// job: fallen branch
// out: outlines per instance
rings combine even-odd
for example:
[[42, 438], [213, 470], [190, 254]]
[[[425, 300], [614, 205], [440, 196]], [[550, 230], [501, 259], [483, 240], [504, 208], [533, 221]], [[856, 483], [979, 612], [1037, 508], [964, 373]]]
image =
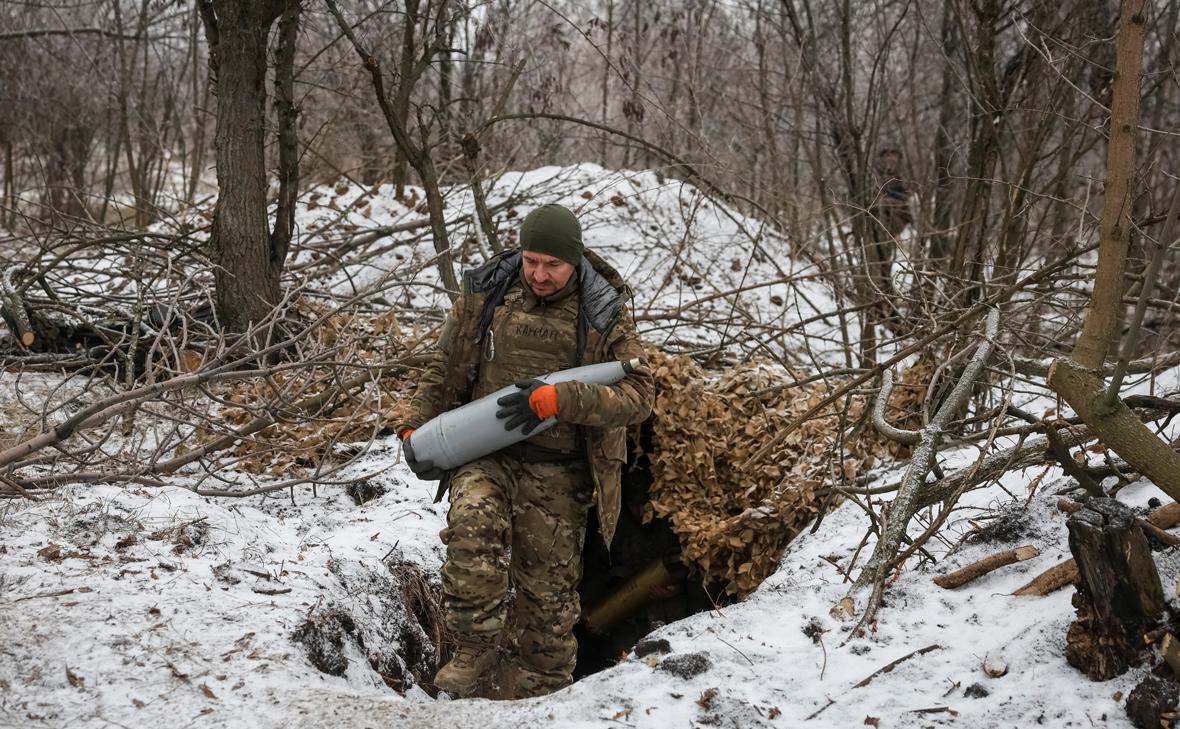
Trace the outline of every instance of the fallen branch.
[[9, 266], [0, 277], [0, 308], [14, 326], [14, 332], [22, 346], [26, 348], [31, 347], [36, 339], [24, 300], [20, 294], [14, 280], [17, 273], [23, 270], [23, 266]]
[[899, 665], [910, 659], [930, 652], [943, 647], [938, 644], [933, 644], [914, 651], [893, 661], [874, 672], [853, 686], [852, 688], [860, 688], [866, 686], [875, 678], [880, 675], [891, 672]]
[[1012, 593], [1013, 596], [1034, 596], [1043, 597], [1064, 587], [1075, 582], [1079, 579], [1079, 571], [1075, 560], [1071, 558], [1050, 568], [1036, 577], [1031, 581]]
[[933, 581], [937, 585], [945, 589], [952, 589], [961, 586], [995, 570], [1014, 563], [1031, 559], [1040, 555], [1039, 550], [1031, 544], [991, 555], [951, 573], [935, 577]]
[[[860, 627], [871, 621], [883, 600], [885, 578], [893, 568], [910, 521], [918, 509], [919, 497], [925, 489], [927, 476], [934, 467], [937, 448], [950, 421], [965, 404], [992, 351], [999, 329], [999, 311], [994, 309], [988, 314], [984, 337], [968, 362], [950, 394], [938, 409], [928, 424], [916, 433], [918, 437], [910, 463], [903, 477], [896, 497], [888, 505], [882, 517], [881, 533], [872, 555], [849, 592], [848, 597], [855, 599], [855, 595], [867, 589], [871, 589], [862, 617], [850, 635], [855, 635]], [[887, 428], [882, 433], [888, 437], [894, 430], [909, 441], [912, 431], [899, 431], [895, 428]], [[878, 392], [878, 402], [882, 399]]]
[[1180, 503], [1173, 502], [1164, 505], [1156, 509], [1144, 519], [1150, 524], [1161, 529], [1167, 529], [1180, 524]]
[[93, 588], [84, 586], [76, 588], [70, 588], [44, 593], [40, 593], [16, 598], [11, 602], [17, 602], [43, 598], [52, 597], [58, 597], [78, 593], [88, 593], [93, 592]]
[[[1009, 472], [1043, 464], [1047, 459], [1049, 444], [1047, 438], [1040, 436], [1028, 439], [1023, 443], [987, 456], [978, 464], [978, 468], [964, 468], [942, 479], [925, 484], [917, 499], [917, 508], [921, 509], [941, 502], [967, 485], [986, 483]], [[1079, 445], [1094, 438], [1087, 428], [1074, 428], [1062, 434], [1063, 441], [1071, 445]]]

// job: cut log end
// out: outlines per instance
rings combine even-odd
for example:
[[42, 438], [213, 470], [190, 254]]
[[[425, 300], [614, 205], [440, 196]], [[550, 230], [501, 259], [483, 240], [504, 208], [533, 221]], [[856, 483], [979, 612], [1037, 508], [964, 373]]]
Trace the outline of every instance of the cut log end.
[[35, 340], [35, 334], [31, 331], [25, 331], [20, 336], [20, 341], [24, 347], [31, 347]]
[[1013, 596], [1030, 596], [1043, 597], [1064, 587], [1076, 581], [1079, 576], [1077, 565], [1073, 559], [1069, 559], [1054, 566], [1039, 575], [1031, 581], [1014, 592]]

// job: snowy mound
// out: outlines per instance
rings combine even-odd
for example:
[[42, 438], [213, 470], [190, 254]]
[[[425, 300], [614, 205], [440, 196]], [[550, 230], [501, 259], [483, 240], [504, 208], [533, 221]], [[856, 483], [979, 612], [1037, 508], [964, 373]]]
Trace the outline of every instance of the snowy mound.
[[[377, 477], [386, 494], [359, 506], [344, 496], [279, 495], [249, 501], [199, 498], [181, 489], [152, 490], [88, 487], [58, 491], [47, 503], [9, 507], [0, 519], [0, 641], [0, 726], [108, 726], [305, 727], [373, 726], [432, 727], [604, 726], [847, 727], [878, 719], [880, 727], [957, 726], [1129, 726], [1120, 703], [1147, 669], [1138, 669], [1107, 683], [1093, 683], [1066, 664], [1063, 654], [1071, 590], [1041, 598], [1016, 598], [1009, 594], [1037, 573], [1069, 556], [1063, 526], [1049, 496], [1037, 496], [1026, 510], [1011, 509], [989, 540], [963, 547], [935, 570], [908, 571], [892, 586], [879, 622], [867, 637], [849, 639], [849, 625], [828, 615], [848, 587], [832, 560], [844, 562], [858, 549], [865, 527], [861, 510], [847, 503], [790, 546], [779, 571], [743, 603], [668, 625], [650, 637], [651, 654], [631, 657], [552, 696], [518, 702], [434, 701], [407, 680], [424, 625], [388, 596], [406, 588], [393, 563], [438, 571], [443, 510], [430, 502], [431, 489], [399, 465]], [[932, 577], [1019, 543], [1037, 546], [1040, 556], [951, 591], [933, 586]], [[1140, 485], [1124, 491], [1124, 499], [1139, 506], [1158, 491]], [[998, 488], [969, 495], [975, 509], [1004, 496]], [[988, 655], [1006, 664], [1007, 674], [991, 678], [982, 667]], [[1002, 487], [1018, 493], [1029, 479], [1016, 472], [1003, 478]], [[1164, 559], [1164, 580], [1174, 579], [1180, 560]], [[389, 465], [375, 454], [357, 470]], [[1052, 474], [1041, 483], [1044, 494], [1054, 485]], [[309, 622], [321, 628], [308, 640]]]
[[[742, 352], [794, 357], [813, 366], [801, 353], [809, 347], [823, 359], [842, 347], [834, 297], [813, 266], [793, 256], [787, 241], [760, 221], [744, 216], [687, 183], [648, 171], [610, 171], [593, 164], [502, 173], [487, 190], [487, 201], [504, 248], [515, 245], [519, 223], [532, 208], [556, 202], [575, 211], [584, 227], [584, 241], [618, 269], [634, 291], [634, 313], [646, 338], [663, 347], [679, 351], [732, 347]], [[332, 250], [342, 263], [331, 274], [332, 287], [340, 295], [353, 295], [371, 285], [382, 286], [394, 303], [417, 308], [445, 307], [448, 302], [442, 290], [422, 194], [411, 187], [400, 201], [388, 183], [369, 190], [345, 181], [305, 192], [297, 216], [301, 251], [291, 263], [296, 270]], [[492, 252], [475, 223], [475, 206], [469, 187], [444, 190], [447, 227], [458, 268], [477, 266]]]

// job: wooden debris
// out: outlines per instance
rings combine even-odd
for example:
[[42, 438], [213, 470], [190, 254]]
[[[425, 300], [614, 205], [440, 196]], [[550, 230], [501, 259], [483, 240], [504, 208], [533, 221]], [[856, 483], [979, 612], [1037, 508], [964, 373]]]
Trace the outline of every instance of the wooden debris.
[[926, 714], [946, 713], [956, 718], [960, 713], [948, 706], [938, 706], [934, 707], [909, 710], [903, 713]]
[[1162, 656], [1172, 670], [1175, 675], [1180, 676], [1180, 643], [1171, 632], [1167, 632], [1164, 636], [1159, 649]]
[[22, 346], [27, 348], [32, 346], [36, 339], [24, 300], [15, 283], [15, 276], [23, 270], [23, 266], [10, 266], [0, 276], [0, 311], [13, 330]]
[[933, 578], [934, 583], [945, 589], [953, 589], [972, 581], [999, 568], [1021, 561], [1026, 561], [1039, 555], [1039, 550], [1031, 545], [1026, 545], [988, 556], [956, 571]]
[[874, 672], [853, 686], [852, 688], [860, 688], [866, 686], [875, 678], [880, 675], [891, 672], [899, 665], [912, 658], [941, 648], [942, 646], [938, 644], [933, 644], [914, 651], [893, 661]]
[[1167, 529], [1180, 524], [1180, 503], [1172, 502], [1156, 509], [1146, 517], [1146, 521], [1159, 528], [1163, 529]]
[[1015, 596], [1033, 596], [1042, 597], [1052, 593], [1078, 580], [1079, 576], [1077, 565], [1074, 559], [1070, 558], [1050, 568], [1011, 594]]
[[56, 597], [79, 593], [88, 593], [93, 592], [93, 588], [83, 586], [76, 588], [71, 588], [25, 596], [14, 599], [13, 602], [18, 602], [28, 600], [51, 597]]
[[1130, 508], [1114, 499], [1093, 498], [1067, 520], [1070, 547], [1078, 566], [1080, 580], [1073, 601], [1078, 616], [1067, 631], [1066, 659], [1069, 663], [1095, 680], [1107, 680], [1121, 674], [1140, 660], [1143, 647], [1140, 636], [1155, 625], [1164, 610], [1165, 602], [1162, 586], [1145, 536]]

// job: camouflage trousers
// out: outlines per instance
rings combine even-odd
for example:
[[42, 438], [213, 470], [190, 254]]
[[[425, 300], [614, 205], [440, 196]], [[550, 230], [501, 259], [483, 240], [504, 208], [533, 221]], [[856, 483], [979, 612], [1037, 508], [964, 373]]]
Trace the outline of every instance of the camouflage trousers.
[[548, 694], [570, 683], [578, 646], [572, 630], [581, 613], [577, 588], [582, 573], [582, 551], [592, 490], [588, 471], [581, 463], [543, 464], [526, 463], [501, 455], [492, 455], [463, 466], [451, 477], [448, 525], [440, 534], [448, 550], [443, 570], [444, 624], [460, 641], [495, 642], [506, 649], [517, 696]]

